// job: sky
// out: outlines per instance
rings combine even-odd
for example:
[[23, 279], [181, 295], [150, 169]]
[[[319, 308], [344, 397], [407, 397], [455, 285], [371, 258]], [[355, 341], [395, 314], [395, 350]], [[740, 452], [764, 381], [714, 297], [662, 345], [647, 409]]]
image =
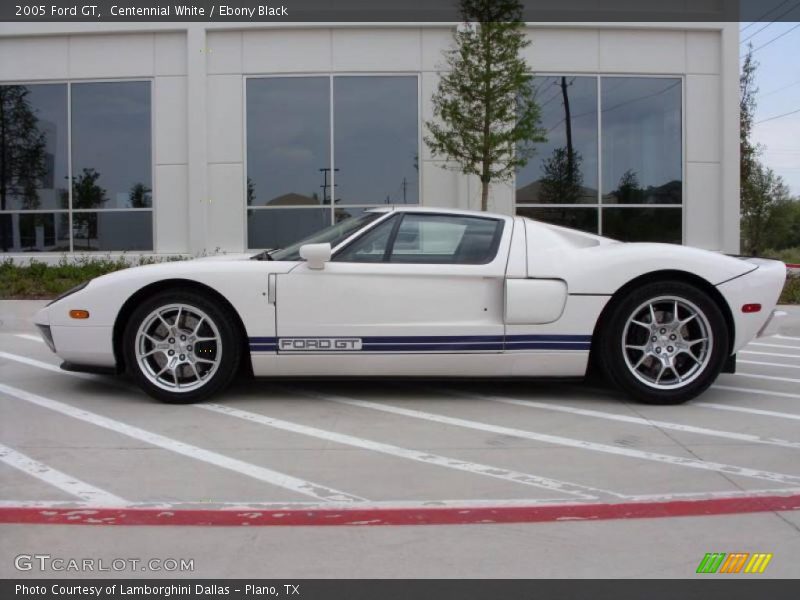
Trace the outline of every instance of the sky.
[[[740, 24], [740, 59], [744, 57], [748, 43], [753, 42], [754, 57], [759, 63], [756, 76], [756, 85], [759, 89], [753, 134], [753, 141], [763, 145], [762, 162], [782, 177], [794, 196], [800, 197], [800, 2], [795, 2], [796, 8], [785, 18], [793, 18], [795, 22], [781, 22], [771, 23], [768, 18], [762, 22]], [[785, 8], [790, 9], [792, 5], [788, 3]]]

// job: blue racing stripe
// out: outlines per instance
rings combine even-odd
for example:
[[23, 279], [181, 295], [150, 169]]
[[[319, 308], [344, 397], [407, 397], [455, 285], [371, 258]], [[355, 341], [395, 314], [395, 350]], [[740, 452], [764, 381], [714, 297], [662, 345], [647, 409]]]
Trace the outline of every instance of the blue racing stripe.
[[[501, 336], [496, 335], [448, 336], [370, 336], [358, 338], [362, 341], [362, 351], [376, 352], [475, 351], [562, 350], [585, 351], [590, 349], [592, 337], [587, 335], [532, 334]], [[315, 336], [290, 336], [286, 338], [266, 337], [249, 337], [250, 350], [256, 352], [277, 352], [279, 339], [311, 338]], [[327, 338], [336, 338], [345, 336], [319, 336]]]

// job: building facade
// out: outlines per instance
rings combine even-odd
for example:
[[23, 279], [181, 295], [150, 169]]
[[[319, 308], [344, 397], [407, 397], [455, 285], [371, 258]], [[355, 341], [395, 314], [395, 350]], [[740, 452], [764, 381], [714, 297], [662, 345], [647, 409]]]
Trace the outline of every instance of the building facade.
[[[431, 99], [455, 24], [306, 24], [288, 25], [197, 23], [4, 23], [0, 25], [0, 143], [4, 159], [0, 174], [0, 253], [16, 256], [56, 257], [66, 252], [193, 254], [279, 247], [371, 206], [398, 204], [478, 209], [481, 185], [431, 154], [424, 143], [424, 123], [433, 117]], [[491, 186], [490, 211], [520, 214], [625, 240], [667, 241], [735, 253], [739, 246], [738, 24], [734, 23], [574, 23], [529, 25], [530, 47], [526, 50], [547, 139], [513, 181]]]

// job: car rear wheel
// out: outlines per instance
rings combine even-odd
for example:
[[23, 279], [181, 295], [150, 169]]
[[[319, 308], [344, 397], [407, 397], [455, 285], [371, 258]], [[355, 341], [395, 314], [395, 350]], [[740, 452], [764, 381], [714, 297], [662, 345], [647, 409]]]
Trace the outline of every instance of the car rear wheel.
[[715, 301], [699, 288], [680, 281], [667, 281], [647, 284], [627, 294], [612, 305], [609, 317], [601, 334], [599, 359], [604, 371], [618, 387], [639, 401], [650, 404], [677, 404], [690, 400], [707, 389], [719, 374], [728, 355], [729, 335], [724, 316]]
[[123, 340], [126, 365], [138, 384], [151, 396], [168, 403], [190, 403], [204, 399], [226, 387], [234, 377], [240, 360], [240, 346], [237, 332], [228, 311], [202, 295], [194, 292], [164, 292], [149, 298], [134, 311], [126, 327]]

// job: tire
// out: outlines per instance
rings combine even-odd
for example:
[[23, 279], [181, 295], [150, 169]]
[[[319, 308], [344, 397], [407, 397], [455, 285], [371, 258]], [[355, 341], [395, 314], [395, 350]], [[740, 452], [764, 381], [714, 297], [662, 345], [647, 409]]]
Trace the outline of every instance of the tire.
[[615, 299], [600, 332], [598, 362], [603, 371], [618, 388], [639, 402], [657, 405], [668, 405], [684, 403], [705, 391], [715, 380], [725, 364], [729, 351], [729, 332], [722, 310], [709, 295], [693, 285], [679, 281], [664, 281], [645, 284]]
[[128, 371], [146, 393], [163, 402], [179, 404], [198, 402], [224, 390], [231, 382], [237, 372], [241, 356], [240, 336], [236, 327], [235, 315], [231, 315], [229, 310], [200, 293], [189, 291], [165, 291], [148, 298], [136, 308], [126, 325], [123, 336], [123, 353]]

